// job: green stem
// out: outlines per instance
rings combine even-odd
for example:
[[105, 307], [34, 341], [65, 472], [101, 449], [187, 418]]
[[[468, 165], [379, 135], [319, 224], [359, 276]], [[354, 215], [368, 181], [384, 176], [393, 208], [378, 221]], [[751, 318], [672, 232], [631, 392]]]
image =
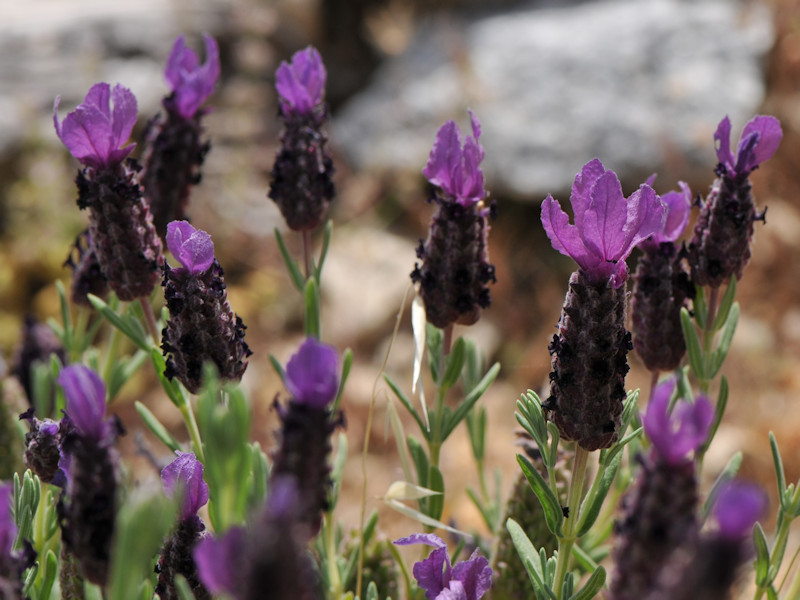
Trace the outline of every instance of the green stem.
[[576, 535], [579, 518], [580, 503], [583, 497], [583, 493], [588, 455], [588, 451], [577, 445], [576, 449], [567, 501], [568, 515], [564, 522], [564, 535], [559, 538], [556, 568], [554, 583], [557, 600], [562, 600], [562, 589], [567, 574], [573, 547], [577, 539]]
[[313, 266], [311, 250], [310, 230], [302, 230], [302, 242], [303, 250], [306, 281], [313, 275]]
[[[329, 586], [330, 597], [335, 600], [342, 598], [344, 592], [338, 568], [338, 562], [335, 545], [333, 527], [333, 515], [332, 511], [328, 511], [324, 518], [323, 531], [325, 538], [328, 568]], [[360, 596], [360, 590], [356, 592]]]
[[704, 394], [708, 396], [710, 385], [710, 380], [705, 378], [705, 373], [709, 373], [711, 365], [713, 340], [715, 334], [714, 323], [716, 319], [717, 306], [718, 302], [719, 288], [713, 286], [710, 290], [707, 314], [702, 340], [703, 346], [703, 365], [704, 375], [699, 382], [700, 391]]
[[180, 408], [180, 411], [182, 415], [192, 442], [195, 452], [197, 458], [200, 462], [205, 464], [205, 461], [203, 447], [198, 425], [193, 411], [190, 404], [189, 400], [186, 400]]
[[145, 322], [149, 333], [153, 340], [154, 344], [159, 345], [161, 341], [161, 334], [158, 328], [152, 306], [148, 298], [144, 297], [140, 297], [138, 300], [143, 312]]

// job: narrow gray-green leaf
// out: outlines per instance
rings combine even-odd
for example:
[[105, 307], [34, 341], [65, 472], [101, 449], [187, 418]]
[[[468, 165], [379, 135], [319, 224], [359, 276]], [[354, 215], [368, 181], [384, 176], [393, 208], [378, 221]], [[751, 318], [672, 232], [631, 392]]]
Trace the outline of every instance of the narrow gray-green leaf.
[[726, 322], [721, 336], [719, 345], [713, 354], [713, 360], [712, 371], [709, 375], [710, 379], [716, 376], [723, 364], [729, 351], [739, 318], [739, 307], [738, 303], [734, 303], [730, 310], [729, 317]]
[[579, 591], [571, 596], [569, 600], [592, 600], [602, 588], [606, 579], [606, 570], [601, 566], [594, 571], [585, 584]]
[[450, 353], [446, 356], [445, 363], [445, 369], [444, 374], [440, 383], [440, 387], [447, 389], [451, 388], [456, 382], [460, 376], [464, 365], [465, 355], [465, 344], [463, 338], [458, 338], [452, 347]]
[[545, 584], [540, 562], [539, 554], [524, 531], [517, 522], [509, 517], [506, 522], [506, 527], [522, 563], [526, 570], [537, 595], [542, 595], [552, 600], [556, 600], [556, 595]]
[[292, 281], [298, 291], [303, 292], [305, 285], [305, 278], [302, 274], [296, 262], [291, 256], [278, 229], [274, 229], [275, 236], [279, 249]]
[[720, 304], [713, 326], [713, 331], [718, 331], [728, 319], [728, 314], [733, 304], [736, 292], [737, 283], [735, 277], [731, 277], [728, 286]]
[[315, 279], [309, 278], [306, 284], [304, 296], [305, 302], [305, 333], [307, 337], [312, 337], [319, 340], [321, 335], [320, 312], [320, 301], [318, 287]]
[[563, 515], [562, 508], [556, 496], [542, 476], [529, 460], [525, 456], [518, 454], [517, 460], [525, 476], [534, 492], [539, 500], [544, 512], [546, 524], [552, 533], [559, 537], [563, 535], [562, 531]]
[[595, 522], [604, 501], [617, 473], [622, 457], [622, 453], [618, 452], [607, 464], [599, 475], [598, 484], [592, 486], [590, 493], [584, 500], [580, 510], [580, 518], [577, 536], [579, 538], [586, 534]]
[[756, 521], [753, 531], [753, 537], [756, 554], [755, 564], [756, 578], [756, 584], [760, 587], [764, 587], [767, 583], [767, 579], [770, 559], [768, 545], [765, 534], [760, 524]]
[[706, 380], [703, 358], [703, 354], [697, 332], [688, 311], [685, 307], [681, 309], [680, 317], [683, 333], [686, 343], [689, 363], [696, 378], [702, 380]]
[[157, 418], [146, 406], [139, 401], [135, 401], [135, 409], [152, 433], [173, 452], [182, 450], [180, 445], [161, 422]]
[[481, 397], [496, 378], [500, 370], [500, 364], [495, 362], [479, 383], [458, 406], [452, 415], [447, 421], [443, 429], [442, 440], [446, 439], [457, 425], [463, 420], [467, 413]]

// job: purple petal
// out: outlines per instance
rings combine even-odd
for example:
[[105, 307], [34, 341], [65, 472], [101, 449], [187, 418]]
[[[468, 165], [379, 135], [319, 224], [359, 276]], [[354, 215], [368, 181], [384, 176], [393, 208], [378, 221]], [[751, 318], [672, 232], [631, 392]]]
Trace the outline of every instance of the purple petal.
[[662, 232], [656, 232], [653, 236], [653, 241], [657, 243], [674, 242], [680, 237], [688, 223], [691, 207], [691, 191], [685, 182], [679, 182], [682, 191], [671, 191], [660, 197], [666, 208], [666, 218]]
[[628, 217], [628, 203], [623, 195], [620, 183], [616, 174], [612, 171], [607, 171], [596, 180], [589, 194], [589, 203], [583, 214], [584, 222], [581, 236], [586, 247], [606, 261], [612, 260], [617, 261], [622, 254], [621, 250], [624, 246], [626, 239], [625, 227]]
[[423, 170], [423, 174], [431, 184], [450, 192], [453, 187], [453, 175], [461, 157], [461, 135], [457, 124], [449, 119], [438, 131], [426, 166]]
[[542, 205], [541, 218], [544, 229], [554, 248], [561, 253], [572, 258], [585, 270], [592, 268], [598, 263], [597, 257], [590, 254], [587, 250], [576, 226], [569, 223], [569, 217], [561, 208], [558, 202], [548, 195]]
[[754, 133], [759, 133], [758, 142], [745, 166], [750, 171], [773, 156], [781, 142], [782, 138], [782, 131], [779, 120], [774, 117], [768, 116], [757, 115], [746, 124], [743, 130], [738, 152], [741, 152], [741, 148], [744, 140]]
[[590, 194], [598, 179], [606, 173], [606, 171], [600, 160], [596, 158], [582, 166], [581, 172], [577, 174], [574, 180], [570, 197], [570, 202], [574, 214], [575, 226], [581, 231], [584, 226], [583, 221], [584, 215], [590, 204]]
[[0, 484], [0, 560], [9, 555], [17, 533], [17, 527], [14, 521], [12, 513], [13, 487], [11, 483]]
[[66, 398], [66, 411], [75, 427], [85, 436], [99, 441], [104, 436], [105, 396], [106, 390], [101, 378], [92, 370], [82, 365], [72, 365], [62, 369], [57, 381], [63, 388]]
[[283, 61], [276, 72], [276, 89], [279, 95], [283, 111], [288, 114], [308, 114], [323, 103], [324, 89], [326, 78], [326, 71], [318, 51], [310, 46], [304, 50], [296, 52], [293, 56], [290, 65]]
[[457, 580], [452, 580], [448, 583], [448, 587], [442, 590], [436, 598], [436, 600], [470, 600], [465, 589], [464, 584]]
[[173, 221], [168, 224], [166, 239], [168, 248], [176, 259], [192, 274], [204, 273], [210, 267], [214, 260], [214, 246], [209, 234], [204, 231], [196, 229], [186, 221]]
[[446, 543], [440, 538], [434, 534], [422, 534], [418, 533], [396, 540], [393, 544], [400, 545], [408, 545], [420, 543], [432, 546], [435, 548], [426, 559], [415, 563], [412, 571], [419, 586], [426, 591], [426, 599], [435, 600], [451, 579], [451, 567]]
[[319, 343], [315, 338], [308, 338], [291, 358], [286, 366], [286, 386], [296, 401], [322, 410], [337, 396], [339, 383], [338, 359], [336, 350], [330, 346]]
[[627, 220], [624, 228], [625, 238], [621, 248], [619, 249], [618, 260], [624, 260], [640, 242], [658, 232], [663, 230], [666, 217], [666, 206], [651, 187], [643, 185], [631, 195], [627, 202], [628, 211]]
[[714, 136], [717, 147], [717, 156], [720, 163], [732, 169], [734, 160], [730, 147], [731, 122], [727, 114], [719, 124]]
[[462, 582], [466, 593], [466, 600], [478, 600], [488, 591], [491, 586], [492, 570], [486, 557], [478, 555], [478, 550], [476, 549], [468, 560], [458, 563], [453, 567], [452, 574], [453, 579]]
[[184, 521], [194, 516], [202, 506], [208, 502], [209, 494], [208, 486], [203, 479], [204, 465], [198, 461], [193, 453], [176, 452], [177, 457], [161, 471], [162, 486], [167, 497], [172, 498], [176, 490], [176, 485], [183, 489], [183, 499], [181, 513], [181, 519]]
[[165, 70], [165, 78], [175, 95], [175, 104], [180, 114], [186, 119], [190, 119], [194, 117], [200, 107], [213, 92], [220, 74], [219, 50], [216, 41], [210, 35], [204, 35], [206, 50], [206, 60], [204, 64], [200, 65], [198, 56], [192, 49], [187, 47], [183, 36], [176, 39]]
[[688, 454], [700, 447], [706, 440], [714, 415], [714, 410], [707, 398], [699, 395], [694, 404], [684, 402], [675, 407], [672, 416], [668, 412], [669, 403], [676, 385], [675, 378], [669, 378], [657, 386], [648, 404], [643, 420], [645, 431], [659, 455], [670, 464], [678, 464], [687, 460]]
[[480, 165], [486, 153], [480, 144], [481, 126], [475, 114], [469, 111], [473, 136], [468, 136], [462, 141], [461, 131], [455, 122], [449, 119], [438, 131], [427, 163], [422, 173], [430, 183], [440, 188], [454, 200], [466, 207], [474, 205], [485, 197], [484, 178]]
[[757, 485], [733, 480], [727, 483], [720, 489], [713, 510], [721, 534], [725, 537], [731, 539], [741, 539], [749, 534], [757, 520], [765, 515], [768, 502], [765, 492]]
[[207, 537], [200, 541], [193, 551], [193, 555], [199, 578], [208, 591], [213, 594], [229, 593], [237, 598], [238, 585], [244, 549], [244, 527], [232, 527], [220, 538]]
[[[126, 88], [117, 84], [112, 92], [108, 83], [97, 83], [89, 90], [83, 102], [59, 124], [57, 112], [61, 98], [54, 103], [54, 124], [57, 134], [72, 155], [84, 165], [96, 168], [111, 167], [121, 162], [130, 152], [135, 145], [121, 146], [130, 135], [136, 120], [137, 106], [135, 96]], [[113, 111], [110, 104], [112, 100], [114, 104]]]

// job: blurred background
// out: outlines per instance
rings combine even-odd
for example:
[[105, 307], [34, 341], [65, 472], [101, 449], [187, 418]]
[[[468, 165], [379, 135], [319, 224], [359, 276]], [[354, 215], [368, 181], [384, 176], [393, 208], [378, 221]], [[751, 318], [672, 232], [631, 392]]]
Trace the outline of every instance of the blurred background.
[[[707, 461], [706, 473], [715, 474], [738, 448], [746, 453], [742, 475], [764, 485], [775, 496], [767, 432], [773, 429], [783, 451], [789, 481], [800, 477], [800, 174], [800, 3], [796, 0], [612, 0], [578, 1], [446, 0], [143, 0], [124, 4], [95, 0], [0, 1], [0, 356], [10, 363], [26, 313], [43, 320], [59, 314], [54, 280], [70, 276], [62, 264], [87, 218], [75, 206], [76, 163], [60, 144], [52, 127], [52, 100], [60, 94], [62, 111], [72, 110], [96, 81], [120, 82], [134, 90], [140, 104], [136, 140], [166, 93], [162, 69], [177, 34], [202, 53], [201, 32], [213, 34], [221, 47], [222, 77], [205, 122], [212, 147], [188, 211], [195, 226], [211, 233], [225, 274], [232, 308], [244, 319], [253, 356], [243, 382], [257, 408], [253, 436], [270, 448], [276, 422], [271, 400], [284, 392], [268, 363], [269, 353], [285, 363], [302, 338], [302, 308], [281, 263], [272, 230], [283, 227], [279, 211], [266, 196], [280, 129], [273, 81], [276, 66], [310, 43], [319, 48], [328, 70], [329, 133], [336, 166], [337, 198], [330, 212], [336, 226], [323, 281], [323, 341], [354, 350], [355, 360], [344, 403], [351, 453], [344, 488], [354, 501], [341, 503], [340, 518], [356, 524], [361, 478], [356, 454], [362, 448], [367, 408], [414, 265], [416, 244], [425, 237], [431, 213], [421, 172], [438, 127], [449, 117], [466, 126], [468, 107], [482, 120], [486, 181], [499, 210], [490, 235], [490, 257], [498, 269], [492, 305], [476, 326], [456, 332], [473, 338], [489, 359], [502, 362], [502, 376], [485, 397], [490, 423], [488, 465], [504, 470], [506, 487], [515, 468], [514, 405], [521, 392], [545, 386], [551, 364], [547, 350], [574, 264], [551, 248], [539, 222], [539, 204], [549, 192], [565, 203], [574, 174], [595, 155], [619, 174], [627, 194], [657, 171], [656, 190], [663, 193], [687, 180], [695, 194], [708, 191], [716, 161], [712, 136], [720, 119], [730, 114], [735, 136], [754, 113], [773, 114], [781, 120], [785, 136], [778, 153], [752, 176], [757, 205], [768, 208], [766, 227], [757, 223], [752, 260], [738, 288], [743, 312], [725, 372], [732, 385], [728, 413]], [[445, 516], [468, 530], [480, 519], [460, 488], [477, 485], [465, 434], [461, 431], [443, 451], [442, 466], [453, 491]], [[183, 440], [180, 417], [146, 368], [124, 388], [115, 407], [131, 433], [143, 428], [131, 404], [140, 399]], [[402, 474], [384, 421], [387, 390], [377, 386], [378, 413], [370, 448], [370, 506]], [[387, 371], [409, 391], [413, 345], [407, 306], [388, 361]], [[649, 376], [633, 352], [628, 387], [648, 387]], [[135, 435], [124, 441], [143, 478], [156, 476], [136, 454]], [[406, 535], [414, 525], [404, 520], [396, 531]], [[291, 247], [299, 257], [300, 241], [288, 236]]]

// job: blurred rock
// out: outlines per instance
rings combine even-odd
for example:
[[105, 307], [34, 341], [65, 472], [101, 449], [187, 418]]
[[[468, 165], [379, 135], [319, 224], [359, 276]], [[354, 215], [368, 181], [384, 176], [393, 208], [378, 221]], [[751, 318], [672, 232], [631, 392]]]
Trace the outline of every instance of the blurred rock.
[[132, 89], [138, 99], [140, 114], [154, 113], [167, 88], [163, 78], [164, 64], [176, 36], [183, 33], [189, 35], [188, 44], [201, 48], [200, 32], [207, 31], [213, 35], [225, 23], [221, 17], [233, 0], [210, 0], [199, 8], [179, 0], [140, 0], [136, 2], [108, 2], [104, 0], [38, 0], [34, 3], [3, 1], [0, 23], [0, 154], [26, 135], [30, 126], [50, 118], [53, 102], [57, 94], [62, 96], [62, 116], [77, 105], [91, 86], [98, 81], [119, 82]]
[[736, 130], [757, 110], [764, 96], [764, 58], [774, 39], [770, 12], [758, 2], [743, 3], [727, 0], [604, 0], [555, 6], [532, 5], [478, 17], [432, 17], [421, 24], [409, 49], [380, 68], [372, 85], [349, 102], [333, 119], [333, 141], [341, 145], [358, 168], [422, 170], [438, 127], [449, 117], [467, 123], [465, 108], [472, 107], [483, 123], [488, 187], [539, 201], [547, 192], [567, 191], [579, 166], [596, 156], [634, 184], [656, 170], [662, 174], [661, 184], [673, 186], [675, 177], [708, 179], [715, 162], [712, 134], [723, 115], [730, 114]]

